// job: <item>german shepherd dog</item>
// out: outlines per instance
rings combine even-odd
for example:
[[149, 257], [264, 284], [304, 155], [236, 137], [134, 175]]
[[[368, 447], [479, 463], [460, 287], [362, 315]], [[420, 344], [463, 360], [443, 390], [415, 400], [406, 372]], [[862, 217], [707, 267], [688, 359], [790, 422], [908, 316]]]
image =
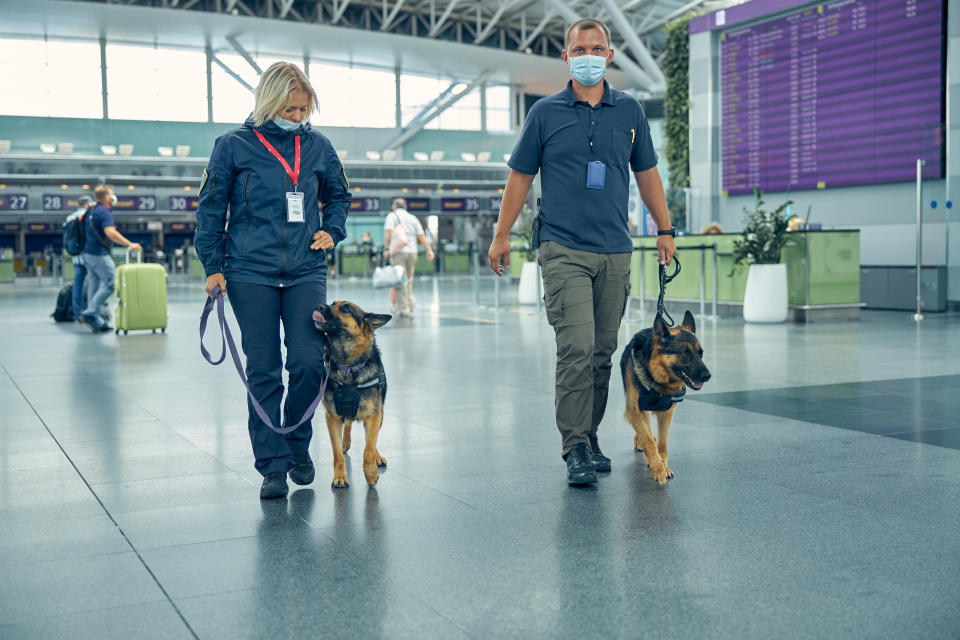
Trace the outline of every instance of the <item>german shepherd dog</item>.
[[330, 305], [317, 305], [312, 315], [316, 328], [326, 336], [325, 367], [329, 377], [327, 386], [322, 400], [334, 459], [333, 488], [348, 488], [344, 455], [350, 448], [352, 421], [357, 420], [363, 421], [366, 437], [363, 459], [363, 471], [369, 486], [375, 485], [379, 476], [378, 467], [386, 467], [386, 460], [377, 449], [377, 439], [382, 423], [387, 384], [380, 353], [374, 338], [374, 331], [383, 326], [391, 319], [391, 315], [367, 313], [351, 302], [337, 301]]
[[[683, 399], [686, 386], [698, 391], [712, 376], [702, 360], [703, 350], [695, 334], [695, 322], [691, 313], [687, 310], [679, 328], [669, 328], [659, 312], [652, 327], [636, 333], [624, 349], [621, 359], [621, 370], [626, 399], [625, 418], [635, 431], [634, 449], [643, 451], [654, 479], [661, 486], [674, 475], [667, 465], [667, 438], [677, 404]], [[651, 430], [650, 413], [657, 416], [658, 438], [654, 437]]]

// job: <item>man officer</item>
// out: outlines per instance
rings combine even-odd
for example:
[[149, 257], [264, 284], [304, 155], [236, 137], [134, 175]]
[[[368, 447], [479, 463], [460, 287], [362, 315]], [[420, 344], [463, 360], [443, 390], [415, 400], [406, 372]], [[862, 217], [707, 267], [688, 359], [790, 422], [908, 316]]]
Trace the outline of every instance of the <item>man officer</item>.
[[630, 260], [633, 247], [628, 227], [628, 186], [631, 169], [643, 200], [659, 227], [657, 245], [660, 264], [668, 264], [675, 253], [674, 237], [648, 125], [640, 104], [633, 97], [610, 88], [603, 76], [613, 57], [609, 29], [599, 21], [584, 18], [568, 27], [562, 59], [569, 64], [571, 79], [564, 90], [537, 102], [528, 113], [521, 135], [508, 162], [510, 169], [494, 237], [488, 253], [490, 267], [499, 274], [509, 263], [509, 231], [517, 219], [537, 171], [541, 172], [543, 206], [534, 223], [534, 246], [539, 246], [548, 322], [555, 328], [557, 348], [555, 410], [569, 485], [594, 484], [597, 471], [610, 471], [610, 460], [600, 450], [596, 431], [606, 408], [612, 357], [629, 290]]

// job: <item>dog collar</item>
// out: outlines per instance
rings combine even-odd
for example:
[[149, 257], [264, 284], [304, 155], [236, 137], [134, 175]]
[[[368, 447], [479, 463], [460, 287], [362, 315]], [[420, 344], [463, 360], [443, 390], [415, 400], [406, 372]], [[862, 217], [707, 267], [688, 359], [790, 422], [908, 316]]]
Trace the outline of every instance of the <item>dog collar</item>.
[[359, 371], [365, 367], [368, 361], [364, 360], [352, 365], [337, 365], [338, 370], [342, 373], [348, 374], [351, 373], [355, 373]]
[[683, 401], [686, 391], [685, 385], [678, 393], [671, 395], [664, 395], [646, 386], [638, 380], [638, 409], [642, 411], [653, 411], [660, 412], [669, 410], [672, 405]]

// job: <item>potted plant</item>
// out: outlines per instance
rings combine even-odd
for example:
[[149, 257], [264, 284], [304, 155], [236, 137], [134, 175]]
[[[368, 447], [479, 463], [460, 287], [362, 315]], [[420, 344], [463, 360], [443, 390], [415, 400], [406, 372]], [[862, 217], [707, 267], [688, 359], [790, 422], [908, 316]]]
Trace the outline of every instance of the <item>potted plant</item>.
[[748, 322], [762, 322], [769, 323], [784, 322], [787, 317], [787, 280], [786, 265], [780, 263], [781, 252], [787, 240], [788, 223], [783, 213], [793, 201], [786, 201], [773, 211], [765, 210], [760, 188], [754, 186], [755, 204], [752, 212], [744, 208], [746, 224], [739, 239], [735, 240], [733, 252], [735, 268], [749, 265], [743, 308], [744, 320]]

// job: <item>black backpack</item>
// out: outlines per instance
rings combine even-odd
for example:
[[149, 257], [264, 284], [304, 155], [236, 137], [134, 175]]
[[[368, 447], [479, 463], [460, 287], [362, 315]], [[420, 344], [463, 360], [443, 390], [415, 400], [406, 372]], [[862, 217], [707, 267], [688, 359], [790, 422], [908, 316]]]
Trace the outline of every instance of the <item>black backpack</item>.
[[85, 220], [86, 214], [65, 222], [63, 229], [63, 246], [69, 255], [74, 256], [80, 255], [84, 250], [86, 239], [86, 229]]
[[51, 315], [56, 322], [73, 322], [73, 317], [72, 300], [73, 282], [69, 282], [62, 287], [59, 291], [55, 310]]

